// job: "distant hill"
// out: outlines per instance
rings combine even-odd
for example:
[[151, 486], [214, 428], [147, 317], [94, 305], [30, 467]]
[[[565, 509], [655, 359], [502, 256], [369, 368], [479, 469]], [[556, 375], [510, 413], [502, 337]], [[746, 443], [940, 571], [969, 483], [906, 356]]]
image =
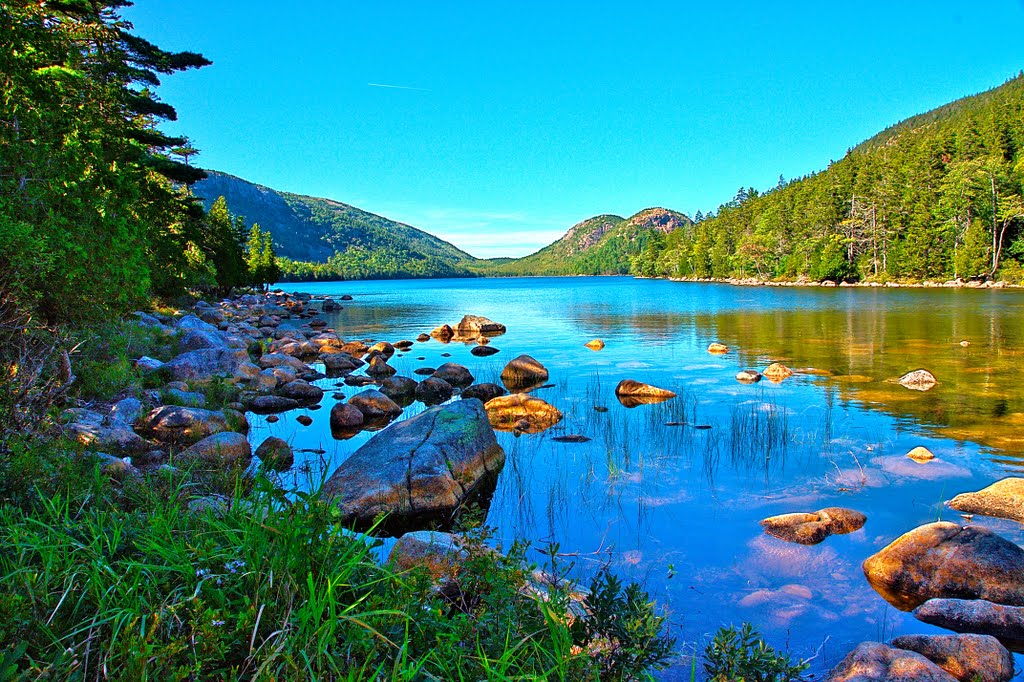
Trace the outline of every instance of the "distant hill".
[[562, 238], [535, 253], [493, 268], [493, 274], [514, 275], [580, 275], [625, 274], [630, 271], [631, 259], [667, 234], [681, 228], [689, 228], [693, 223], [686, 215], [662, 208], [648, 208], [627, 219], [614, 215], [599, 215], [580, 222], [570, 228]]
[[382, 217], [337, 201], [282, 192], [216, 171], [208, 171], [208, 177], [192, 186], [193, 192], [202, 198], [207, 209], [219, 196], [224, 196], [231, 212], [270, 231], [287, 277], [294, 279], [334, 279], [463, 276], [472, 276], [469, 266], [479, 261], [451, 244], [414, 227]]

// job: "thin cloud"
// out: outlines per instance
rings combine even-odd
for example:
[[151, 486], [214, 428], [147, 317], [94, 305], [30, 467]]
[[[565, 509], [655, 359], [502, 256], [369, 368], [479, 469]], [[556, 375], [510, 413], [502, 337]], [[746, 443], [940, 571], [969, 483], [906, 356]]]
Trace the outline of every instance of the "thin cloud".
[[372, 83], [366, 84], [371, 87], [375, 87], [393, 89], [408, 90], [426, 92], [431, 92], [430, 89], [408, 86], [390, 84]]

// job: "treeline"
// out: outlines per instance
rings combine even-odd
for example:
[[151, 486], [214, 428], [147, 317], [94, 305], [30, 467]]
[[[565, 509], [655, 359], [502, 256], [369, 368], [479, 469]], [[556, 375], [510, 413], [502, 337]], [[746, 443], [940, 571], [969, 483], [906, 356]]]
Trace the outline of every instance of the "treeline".
[[194, 287], [221, 290], [276, 278], [272, 244], [259, 234], [259, 257], [251, 256], [255, 235], [245, 232], [226, 211], [208, 216], [188, 188], [206, 174], [187, 163], [197, 152], [186, 138], [168, 136], [156, 129], [159, 123], [177, 119], [175, 110], [151, 91], [166, 75], [211, 64], [204, 56], [191, 52], [168, 52], [133, 34], [131, 24], [120, 18], [117, 10], [128, 3], [73, 0], [55, 3], [14, 0], [0, 5], [0, 287], [35, 315], [50, 322], [86, 320], [144, 305], [152, 296], [173, 297]]
[[349, 246], [344, 251], [335, 253], [324, 263], [319, 263], [278, 258], [277, 262], [281, 273], [281, 281], [292, 282], [367, 279], [400, 279], [462, 277], [476, 276], [464, 267], [453, 264], [445, 259], [421, 254], [402, 247], [380, 246]]
[[1024, 97], [1024, 73], [993, 90], [958, 101], [898, 125], [854, 149], [823, 172], [788, 183], [780, 179], [778, 186], [764, 193], [746, 188], [712, 214], [698, 217], [697, 224], [651, 241], [632, 259], [631, 271], [638, 275], [681, 277], [756, 277], [764, 279], [867, 280], [875, 281], [995, 278], [1024, 281]]

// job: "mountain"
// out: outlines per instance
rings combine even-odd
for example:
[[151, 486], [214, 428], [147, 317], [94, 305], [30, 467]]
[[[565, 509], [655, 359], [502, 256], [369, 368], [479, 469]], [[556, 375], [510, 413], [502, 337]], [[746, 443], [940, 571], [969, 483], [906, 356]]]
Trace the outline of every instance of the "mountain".
[[624, 274], [629, 272], [632, 258], [654, 243], [660, 242], [663, 236], [681, 228], [689, 228], [693, 223], [686, 215], [663, 208], [648, 208], [626, 219], [616, 215], [599, 215], [580, 222], [570, 228], [562, 238], [535, 253], [493, 268], [492, 274], [511, 275], [579, 275]]
[[207, 210], [219, 196], [224, 196], [231, 212], [245, 217], [249, 225], [255, 222], [271, 233], [286, 276], [291, 279], [378, 278], [472, 276], [468, 266], [480, 261], [453, 245], [411, 226], [376, 215], [337, 201], [283, 192], [216, 171], [207, 171], [209, 177], [192, 185], [193, 193], [202, 198]]
[[1024, 72], [996, 88], [958, 100], [897, 123], [855, 147], [825, 170], [762, 192], [746, 188], [690, 230], [678, 230], [666, 236], [663, 244], [633, 259], [633, 273], [690, 278], [721, 277], [863, 281], [929, 281], [998, 279], [1013, 283], [1024, 283]]

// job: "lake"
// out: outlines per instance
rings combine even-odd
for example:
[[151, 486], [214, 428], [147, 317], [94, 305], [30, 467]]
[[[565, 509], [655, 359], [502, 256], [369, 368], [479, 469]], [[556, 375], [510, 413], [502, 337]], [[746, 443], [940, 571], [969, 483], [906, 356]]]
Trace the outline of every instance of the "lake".
[[[449, 361], [466, 365], [479, 381], [497, 381], [503, 365], [518, 354], [529, 354], [547, 366], [553, 386], [535, 392], [566, 414], [555, 428], [536, 435], [497, 433], [508, 457], [486, 518], [501, 546], [523, 538], [537, 545], [556, 541], [573, 575], [585, 579], [606, 561], [622, 576], [640, 581], [664, 609], [683, 653], [698, 650], [721, 624], [755, 622], [771, 644], [804, 658], [817, 654], [811, 672], [824, 672], [861, 641], [886, 639], [897, 634], [940, 632], [889, 606], [864, 579], [860, 562], [903, 533], [935, 519], [962, 521], [943, 501], [1024, 470], [1024, 391], [1019, 367], [1024, 348], [1024, 293], [993, 290], [744, 287], [611, 277], [336, 282], [290, 285], [289, 290], [355, 298], [326, 319], [343, 339], [406, 340], [472, 313], [506, 324], [508, 332], [490, 341], [501, 352], [485, 359], [472, 356], [468, 345], [430, 340], [390, 360], [401, 376]], [[373, 434], [335, 441], [327, 424], [332, 393], [360, 391], [325, 378], [324, 409], [285, 413], [277, 424], [251, 414], [253, 444], [272, 434], [317, 453], [296, 453], [296, 461], [310, 473], [293, 473], [288, 484], [306, 485], [332, 470]], [[809, 547], [765, 536], [757, 522], [769, 515], [846, 506], [867, 514], [865, 528]], [[613, 388], [626, 377], [677, 391], [672, 401], [628, 409], [617, 402]], [[763, 369], [778, 360], [798, 372], [780, 383], [740, 384], [734, 377], [741, 368]], [[921, 366], [935, 373], [939, 384], [926, 393], [906, 389], [890, 380]], [[1022, 544], [1024, 531], [1014, 522], [976, 517], [974, 521]], [[904, 455], [921, 444], [938, 458], [923, 466]], [[688, 663], [682, 662], [663, 678], [689, 679]], [[710, 355], [706, 349], [713, 340], [728, 345], [728, 355]], [[560, 443], [553, 436], [587, 435], [589, 443]], [[293, 418], [300, 412], [314, 418], [311, 427], [300, 427]], [[594, 337], [606, 342], [601, 352], [583, 347]], [[408, 417], [424, 409], [418, 402], [405, 410]]]

